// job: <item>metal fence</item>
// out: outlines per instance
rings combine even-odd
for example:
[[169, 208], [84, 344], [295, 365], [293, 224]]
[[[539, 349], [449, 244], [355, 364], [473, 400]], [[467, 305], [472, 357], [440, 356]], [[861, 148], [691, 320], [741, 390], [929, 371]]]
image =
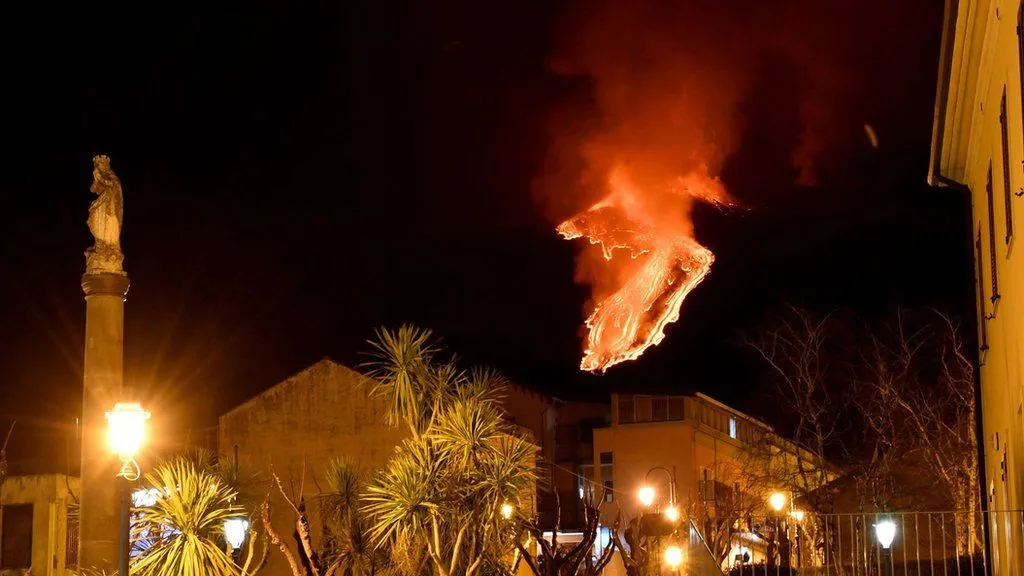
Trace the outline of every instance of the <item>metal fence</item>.
[[69, 569], [74, 569], [78, 567], [79, 548], [80, 540], [80, 528], [79, 505], [68, 505], [66, 512], [65, 554], [65, 567]]
[[[706, 561], [701, 561], [703, 571], [692, 574], [715, 574], [724, 572], [733, 576], [907, 576], [986, 576], [989, 563], [984, 542], [986, 526], [1001, 526], [1017, 539], [1024, 533], [1024, 510], [989, 512], [897, 512], [893, 513], [806, 515], [797, 512], [786, 516], [740, 519], [727, 528], [727, 546], [710, 548], [727, 549], [721, 572], [707, 571]], [[885, 547], [885, 528], [893, 529], [891, 540]], [[703, 534], [714, 542], [716, 534]]]

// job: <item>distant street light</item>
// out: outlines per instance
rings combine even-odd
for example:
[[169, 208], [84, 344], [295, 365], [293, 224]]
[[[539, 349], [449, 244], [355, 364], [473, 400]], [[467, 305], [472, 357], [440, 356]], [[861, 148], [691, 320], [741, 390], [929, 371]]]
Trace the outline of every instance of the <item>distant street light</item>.
[[[771, 522], [773, 527], [771, 543], [775, 548], [774, 552], [769, 555], [768, 562], [769, 565], [776, 565], [775, 555], [778, 554], [778, 560], [783, 565], [789, 566], [788, 533], [790, 523], [785, 522], [785, 535], [783, 535], [783, 522], [780, 514], [785, 507], [787, 502], [787, 495], [779, 490], [769, 495], [768, 502], [770, 506], [776, 514], [771, 517]], [[785, 550], [782, 544], [786, 544]]]
[[675, 506], [669, 506], [664, 510], [664, 514], [667, 520], [674, 523], [678, 521], [680, 517], [680, 513], [679, 509]]
[[501, 505], [500, 512], [502, 517], [507, 520], [511, 519], [514, 512], [514, 507], [510, 504], [506, 502]]
[[118, 473], [120, 497], [119, 506], [120, 523], [118, 573], [124, 575], [129, 573], [130, 519], [132, 496], [129, 483], [138, 479], [142, 473], [135, 459], [146, 440], [146, 423], [151, 415], [136, 402], [121, 402], [116, 404], [111, 411], [106, 413], [108, 424], [108, 444], [121, 461], [121, 467]]
[[683, 562], [683, 551], [678, 545], [669, 545], [664, 552], [664, 559], [667, 565], [673, 570], [677, 570]]
[[655, 502], [656, 492], [650, 483], [650, 477], [653, 472], [663, 472], [666, 476], [668, 480], [668, 497], [670, 506], [675, 506], [676, 502], [675, 494], [676, 490], [676, 486], [675, 471], [661, 466], [656, 466], [649, 469], [645, 475], [644, 484], [638, 491], [638, 497], [641, 503], [645, 507], [649, 507]]
[[656, 493], [653, 487], [644, 484], [638, 491], [638, 499], [645, 508], [649, 508], [653, 503], [655, 499]]
[[790, 514], [798, 523], [803, 522], [805, 515], [804, 511], [800, 510], [793, 510]]

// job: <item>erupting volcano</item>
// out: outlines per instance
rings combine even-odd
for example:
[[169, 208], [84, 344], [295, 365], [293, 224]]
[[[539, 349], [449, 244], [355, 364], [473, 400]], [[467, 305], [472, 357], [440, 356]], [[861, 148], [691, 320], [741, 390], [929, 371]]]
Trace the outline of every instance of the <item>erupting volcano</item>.
[[[605, 264], [618, 280], [616, 289], [598, 302], [586, 322], [589, 331], [581, 364], [582, 370], [602, 372], [618, 363], [638, 358], [647, 348], [663, 341], [665, 325], [678, 320], [683, 300], [708, 274], [715, 255], [693, 238], [689, 220], [667, 219], [659, 211], [664, 209], [651, 201], [651, 193], [638, 187], [624, 167], [612, 169], [608, 179], [609, 194], [585, 211], [559, 225], [556, 230], [566, 239], [586, 238], [591, 244], [599, 245]], [[689, 206], [689, 197], [720, 205], [727, 204], [727, 195], [719, 180], [711, 177], [702, 168], [664, 184], [664, 192], [679, 197]]]

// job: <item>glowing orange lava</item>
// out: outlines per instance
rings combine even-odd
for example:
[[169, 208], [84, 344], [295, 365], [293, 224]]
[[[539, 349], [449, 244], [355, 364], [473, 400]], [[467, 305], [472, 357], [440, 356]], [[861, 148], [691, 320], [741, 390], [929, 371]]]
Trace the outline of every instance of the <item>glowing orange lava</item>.
[[[600, 246], [607, 267], [616, 267], [615, 250], [624, 251], [634, 262], [619, 264], [616, 285], [610, 295], [598, 302], [586, 322], [589, 330], [580, 369], [601, 372], [618, 363], [638, 358], [647, 348], [663, 341], [665, 325], [678, 320], [683, 299], [707, 276], [714, 258], [712, 252], [699, 244], [692, 236], [687, 213], [684, 221], [663, 218], [664, 206], [651, 201], [652, 195], [640, 190], [621, 167], [612, 171], [609, 178], [610, 193], [594, 206], [557, 226], [557, 231], [566, 239], [587, 238], [590, 243]], [[667, 187], [673, 196], [687, 197], [717, 204], [727, 204], [727, 197], [721, 183], [700, 170], [679, 178]]]

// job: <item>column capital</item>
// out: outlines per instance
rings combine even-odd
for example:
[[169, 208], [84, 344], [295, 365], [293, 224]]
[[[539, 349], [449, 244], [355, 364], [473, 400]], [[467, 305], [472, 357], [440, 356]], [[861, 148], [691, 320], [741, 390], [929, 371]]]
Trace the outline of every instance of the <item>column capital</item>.
[[86, 297], [94, 295], [112, 295], [119, 296], [123, 298], [127, 295], [130, 283], [127, 275], [114, 273], [100, 273], [98, 274], [86, 274], [82, 276], [81, 286]]

